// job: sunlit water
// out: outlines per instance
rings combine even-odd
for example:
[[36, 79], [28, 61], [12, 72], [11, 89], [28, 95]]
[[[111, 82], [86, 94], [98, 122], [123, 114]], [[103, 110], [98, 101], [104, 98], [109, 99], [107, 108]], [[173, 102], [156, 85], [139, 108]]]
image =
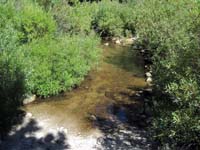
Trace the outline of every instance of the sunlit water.
[[[67, 92], [59, 96], [50, 98], [49, 99], [39, 100], [35, 103], [27, 105], [24, 109], [28, 112], [31, 112], [36, 119], [40, 122], [44, 123], [46, 128], [50, 128], [53, 126], [61, 126], [68, 129], [70, 133], [71, 132], [79, 132], [83, 134], [95, 129], [95, 128], [91, 121], [90, 117], [94, 115], [99, 117], [110, 118], [110, 113], [112, 104], [123, 103], [135, 103], [135, 101], [126, 96], [120, 95], [119, 94], [131, 87], [145, 87], [146, 85], [144, 78], [143, 62], [137, 52], [132, 50], [130, 46], [125, 47], [110, 44], [110, 46], [102, 46], [103, 50], [103, 56], [98, 66], [94, 70], [90, 72], [86, 79], [78, 88], [71, 91], [72, 92]], [[118, 109], [120, 111], [115, 113], [123, 120], [128, 119], [122, 110]]]
[[23, 119], [22, 122], [17, 125], [13, 129], [0, 145], [0, 149], [7, 150], [43, 150], [47, 149], [52, 150], [65, 150], [67, 149], [76, 150], [146, 150], [152, 149], [151, 147], [152, 143], [144, 127], [145, 119], [143, 114], [144, 110], [142, 91], [140, 90], [147, 86], [144, 77], [143, 61], [139, 54], [129, 46], [119, 46], [111, 44], [108, 46], [102, 46], [102, 55], [101, 60], [98, 66], [92, 70], [80, 86], [73, 90], [48, 99], [39, 99], [33, 103], [25, 106], [21, 109], [26, 110], [27, 114]]

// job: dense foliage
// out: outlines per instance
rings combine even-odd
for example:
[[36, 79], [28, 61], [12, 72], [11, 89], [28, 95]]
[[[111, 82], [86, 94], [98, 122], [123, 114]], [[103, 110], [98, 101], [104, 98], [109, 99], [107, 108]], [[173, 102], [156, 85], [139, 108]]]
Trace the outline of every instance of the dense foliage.
[[72, 7], [68, 5], [64, 5], [63, 3], [58, 3], [58, 4], [53, 7], [52, 6], [51, 12], [55, 19], [58, 25], [58, 31], [63, 33], [66, 34], [89, 34], [91, 31], [92, 33], [92, 23], [95, 12], [98, 11], [97, 3], [91, 3], [93, 4], [87, 3], [78, 4], [74, 7]]
[[94, 36], [65, 36], [63, 37], [59, 37], [54, 39], [47, 37], [32, 42], [24, 47], [24, 50], [27, 56], [27, 60], [30, 64], [30, 78], [28, 78], [28, 84], [29, 90], [38, 95], [47, 96], [59, 94], [60, 92], [65, 91], [69, 89], [75, 85], [80, 83], [83, 79], [83, 78], [88, 72], [97, 60], [99, 51], [96, 45], [99, 44], [99, 39]]
[[156, 140], [160, 141], [161, 144], [168, 143], [173, 147], [179, 146], [183, 149], [192, 148], [197, 148], [200, 144], [200, 71], [200, 11], [200, 5], [198, 0], [183, 0], [179, 1], [171, 0], [100, 0], [31, 0], [9, 0], [6, 2], [0, 2], [0, 119], [2, 124], [5, 115], [12, 112], [18, 108], [24, 95], [28, 93], [44, 97], [58, 94], [63, 91], [69, 90], [81, 82], [93, 65], [97, 63], [99, 52], [98, 44], [101, 42], [97, 35], [102, 36], [115, 36], [120, 37], [138, 35], [137, 44], [148, 52], [151, 56], [153, 77], [155, 93], [152, 98], [152, 108], [154, 111], [154, 118], [152, 131]]
[[68, 90], [79, 84], [84, 78], [84, 77], [88, 72], [97, 62], [100, 51], [98, 47], [100, 40], [94, 32], [91, 32], [86, 35], [77, 33], [75, 35], [67, 33], [63, 34], [61, 30], [58, 29], [59, 25], [52, 14], [53, 13], [48, 12], [36, 3], [28, 0], [13, 1], [0, 2], [0, 79], [0, 129], [2, 129], [12, 121], [11, 117], [15, 114], [17, 109], [22, 105], [22, 101], [26, 95], [35, 94], [38, 96], [45, 97], [58, 94], [61, 92]]
[[152, 60], [153, 62], [152, 69], [156, 93], [153, 99], [154, 108], [155, 112], [155, 116], [153, 124], [156, 139], [157, 139], [164, 143], [169, 141], [174, 146], [187, 146], [182, 149], [191, 148], [200, 145], [200, 78], [199, 74], [200, 66], [200, 32], [199, 27], [200, 23], [199, 12], [200, 14], [199, 6], [196, 1], [192, 0], [173, 1], [173, 0], [168, 1], [162, 0], [158, 1], [154, 0], [147, 1], [139, 1], [135, 8], [137, 18], [135, 27], [139, 38], [140, 45], [152, 54]]
[[134, 33], [133, 22], [133, 9], [126, 4], [121, 4], [115, 1], [114, 2], [108, 1], [102, 1], [98, 6], [98, 10], [95, 15], [94, 18], [93, 24], [96, 31], [100, 33], [101, 36], [119, 36], [117, 37], [124, 36], [130, 36]]

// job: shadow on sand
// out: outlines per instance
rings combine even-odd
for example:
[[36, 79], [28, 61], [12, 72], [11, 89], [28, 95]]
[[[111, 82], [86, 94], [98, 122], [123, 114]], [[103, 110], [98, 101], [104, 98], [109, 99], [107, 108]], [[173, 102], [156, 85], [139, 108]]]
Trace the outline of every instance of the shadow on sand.
[[2, 150], [64, 150], [69, 149], [69, 144], [68, 146], [66, 135], [63, 133], [65, 132], [58, 131], [56, 134], [50, 133], [45, 134], [45, 136], [36, 138], [38, 137], [34, 134], [38, 131], [40, 131], [41, 127], [39, 127], [37, 122], [33, 119], [29, 119], [25, 126], [22, 126], [20, 129], [13, 132], [12, 131], [1, 141], [0, 148]]

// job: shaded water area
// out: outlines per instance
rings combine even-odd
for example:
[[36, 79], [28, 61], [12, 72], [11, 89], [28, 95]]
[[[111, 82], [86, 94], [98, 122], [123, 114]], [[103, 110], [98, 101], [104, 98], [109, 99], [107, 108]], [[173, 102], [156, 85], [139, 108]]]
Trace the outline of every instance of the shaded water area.
[[63, 149], [82, 149], [84, 150], [97, 149], [101, 150], [106, 149], [128, 149], [132, 150], [147, 149], [151, 149], [152, 145], [148, 138], [148, 134], [145, 130], [146, 124], [144, 115], [142, 115], [143, 111], [143, 102], [142, 91], [147, 85], [144, 76], [144, 65], [141, 56], [129, 46], [119, 46], [111, 44], [110, 46], [102, 46], [103, 51], [103, 55], [97, 68], [90, 72], [89, 74], [80, 86], [70, 92], [67, 92], [59, 96], [53, 97], [43, 100], [39, 100], [22, 108], [27, 114], [22, 124], [17, 126], [9, 135], [0, 148], [5, 149], [14, 149], [18, 150], [29, 149], [39, 150], [46, 149], [58, 150]]

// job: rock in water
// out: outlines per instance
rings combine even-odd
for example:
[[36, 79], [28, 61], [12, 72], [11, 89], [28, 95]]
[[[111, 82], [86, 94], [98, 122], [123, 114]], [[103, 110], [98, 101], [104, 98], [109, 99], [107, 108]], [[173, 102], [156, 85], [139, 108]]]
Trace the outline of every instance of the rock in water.
[[146, 74], [146, 77], [152, 77], [152, 74], [150, 72], [146, 72], [145, 76]]
[[152, 78], [150, 77], [148, 77], [146, 81], [148, 83], [152, 83]]
[[31, 118], [33, 116], [32, 113], [28, 113], [30, 112], [26, 113], [26, 117], [29, 118]]
[[24, 106], [25, 105], [30, 103], [36, 100], [36, 95], [28, 95], [23, 101]]
[[95, 115], [91, 115], [90, 118], [90, 120], [95, 121], [97, 120], [97, 117]]
[[109, 46], [109, 43], [108, 42], [103, 44], [106, 46]]
[[119, 39], [114, 42], [117, 44], [121, 44], [121, 41]]

